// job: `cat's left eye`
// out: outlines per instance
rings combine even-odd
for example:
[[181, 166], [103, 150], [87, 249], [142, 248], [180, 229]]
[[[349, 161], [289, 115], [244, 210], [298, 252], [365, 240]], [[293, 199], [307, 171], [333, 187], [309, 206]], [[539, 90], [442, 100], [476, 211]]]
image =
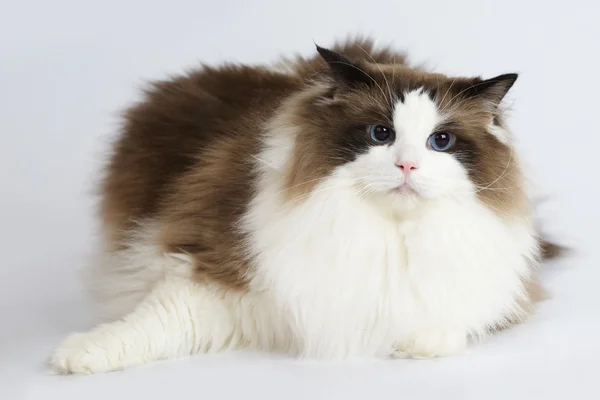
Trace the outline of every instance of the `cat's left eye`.
[[449, 150], [454, 144], [456, 140], [456, 136], [454, 134], [445, 132], [439, 132], [431, 135], [428, 139], [428, 143], [431, 148], [436, 151], [440, 151], [441, 152]]

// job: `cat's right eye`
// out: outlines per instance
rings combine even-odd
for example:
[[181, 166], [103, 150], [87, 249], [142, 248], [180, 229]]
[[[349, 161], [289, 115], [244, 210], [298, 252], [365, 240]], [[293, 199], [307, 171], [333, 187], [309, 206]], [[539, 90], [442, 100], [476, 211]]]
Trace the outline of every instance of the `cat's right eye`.
[[395, 136], [394, 132], [392, 129], [382, 125], [372, 125], [369, 129], [370, 136], [375, 142], [382, 143], [387, 143], [393, 140]]

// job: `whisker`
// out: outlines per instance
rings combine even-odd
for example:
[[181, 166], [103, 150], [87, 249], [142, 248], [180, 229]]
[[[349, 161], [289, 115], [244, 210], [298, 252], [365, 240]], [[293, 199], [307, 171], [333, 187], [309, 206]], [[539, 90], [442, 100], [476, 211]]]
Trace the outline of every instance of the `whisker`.
[[476, 197], [476, 200], [482, 205], [486, 207], [491, 209], [500, 215], [510, 218], [516, 217], [514, 216], [516, 215], [508, 214], [488, 204], [480, 199], [481, 198]]
[[451, 83], [447, 89], [445, 93], [440, 102], [440, 105], [443, 105], [444, 103], [444, 99], [445, 99], [447, 95], [450, 91], [456, 80], [456, 77]]
[[[485, 81], [483, 81], [476, 84], [470, 86], [464, 89], [454, 96], [449, 100], [448, 104], [451, 104], [454, 99], [459, 96], [466, 91], [476, 87], [488, 83]], [[492, 103], [490, 102], [488, 101], [488, 103]]]
[[[478, 203], [492, 210], [500, 215], [510, 218], [516, 217], [514, 216], [516, 215], [508, 214], [506, 213], [497, 208], [492, 206], [484, 201], [478, 196], [471, 197], [469, 196], [471, 199], [475, 199]], [[454, 196], [456, 195], [461, 196], [466, 196], [464, 195], [466, 194], [455, 191], [453, 192], [445, 195], [445, 197], [452, 198], [456, 200], [456, 202], [460, 200]]]
[[278, 168], [272, 164], [260, 158], [255, 155], [251, 154], [252, 157], [258, 161], [261, 162], [266, 165], [276, 170], [278, 170]]
[[497, 182], [505, 175], [509, 168], [511, 164], [512, 156], [513, 152], [511, 147], [510, 149], [509, 158], [506, 166], [501, 174], [495, 180], [485, 187], [486, 188], [490, 187], [491, 186], [495, 183]]
[[315, 194], [323, 192], [329, 190], [337, 188], [345, 188], [350, 187], [360, 180], [360, 178], [356, 178], [346, 182], [335, 182], [323, 187], [316, 189], [314, 189], [308, 192], [298, 196], [286, 202], [286, 206], [297, 202], [307, 198]]
[[318, 177], [320, 178], [316, 178], [308, 180], [305, 181], [288, 187], [277, 192], [277, 195], [281, 195], [283, 193], [287, 191], [304, 185], [310, 183], [324, 179], [323, 177]]
[[[505, 187], [492, 188], [491, 186], [495, 183], [499, 181], [503, 177], [507, 177], [514, 173], [513, 172], [509, 172], [507, 167], [500, 176], [493, 181], [489, 182], [485, 182], [480, 184], [476, 184], [471, 182], [476, 189], [486, 190], [507, 189], [512, 189], [522, 187], [525, 185], [523, 184], [513, 186]], [[461, 179], [448, 179], [436, 177], [437, 178], [427, 178], [425, 182], [434, 183], [452, 183], [456, 182], [461, 183], [464, 181]]]
[[335, 184], [333, 185], [328, 186], [316, 190], [312, 190], [307, 193], [298, 196], [286, 202], [286, 206], [292, 205], [313, 195], [329, 190], [339, 187], [340, 186]]
[[372, 76], [362, 69], [357, 66], [350, 63], [345, 62], [341, 61], [332, 61], [332, 63], [337, 63], [349, 66], [358, 70], [365, 74], [368, 77], [375, 83], [381, 92], [385, 99], [387, 97], [383, 89], [379, 84]]
[[356, 42], [356, 46], [360, 48], [373, 62], [378, 68], [380, 71], [386, 83], [389, 95], [389, 100], [392, 105], [393, 105], [393, 100], [392, 91], [387, 78], [381, 67], [371, 55], [370, 53], [369, 53], [357, 43]]
[[[395, 56], [394, 56], [392, 61], [393, 65], [392, 74], [392, 87], [395, 83], [395, 75], [396, 65]], [[394, 95], [394, 97], [392, 101], [392, 107], [393, 109], [397, 100], [397, 96]]]

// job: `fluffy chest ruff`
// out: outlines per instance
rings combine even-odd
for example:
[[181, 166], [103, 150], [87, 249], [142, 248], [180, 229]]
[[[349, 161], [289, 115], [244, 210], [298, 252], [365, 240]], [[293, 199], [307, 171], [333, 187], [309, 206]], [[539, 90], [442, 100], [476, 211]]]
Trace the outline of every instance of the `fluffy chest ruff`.
[[313, 358], [344, 358], [405, 354], [420, 357], [449, 355], [462, 350], [469, 339], [481, 338], [494, 328], [523, 315], [527, 297], [524, 286], [537, 257], [537, 245], [533, 230], [527, 221], [501, 218], [472, 198], [439, 200], [409, 217], [395, 216], [383, 213], [353, 189], [342, 174], [336, 174], [323, 182], [306, 197], [294, 204], [283, 205], [277, 179], [265, 177], [261, 190], [252, 203], [246, 218], [252, 252], [256, 259], [256, 270], [250, 286], [253, 291], [266, 293], [284, 322], [292, 332], [293, 342], [290, 346], [302, 356]]

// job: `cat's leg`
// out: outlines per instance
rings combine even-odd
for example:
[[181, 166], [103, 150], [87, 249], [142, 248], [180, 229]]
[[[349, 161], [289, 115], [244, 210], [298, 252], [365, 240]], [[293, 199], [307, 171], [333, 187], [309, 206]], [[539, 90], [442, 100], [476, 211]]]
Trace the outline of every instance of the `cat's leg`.
[[193, 282], [189, 279], [178, 277], [170, 277], [159, 283], [133, 311], [117, 321], [100, 325], [88, 332], [72, 334], [65, 339], [55, 351], [51, 359], [52, 368], [59, 373], [71, 373], [86, 374], [117, 370], [157, 360], [240, 347], [243, 342], [242, 333], [236, 320], [240, 310], [235, 310], [235, 305], [240, 303], [242, 293]]
[[430, 329], [424, 329], [418, 332], [413, 333], [410, 338], [397, 342], [394, 346], [392, 353], [392, 357], [405, 358], [411, 358], [424, 359], [449, 356], [457, 354], [466, 349], [468, 344], [468, 335], [465, 330], [456, 328], [432, 328]]

